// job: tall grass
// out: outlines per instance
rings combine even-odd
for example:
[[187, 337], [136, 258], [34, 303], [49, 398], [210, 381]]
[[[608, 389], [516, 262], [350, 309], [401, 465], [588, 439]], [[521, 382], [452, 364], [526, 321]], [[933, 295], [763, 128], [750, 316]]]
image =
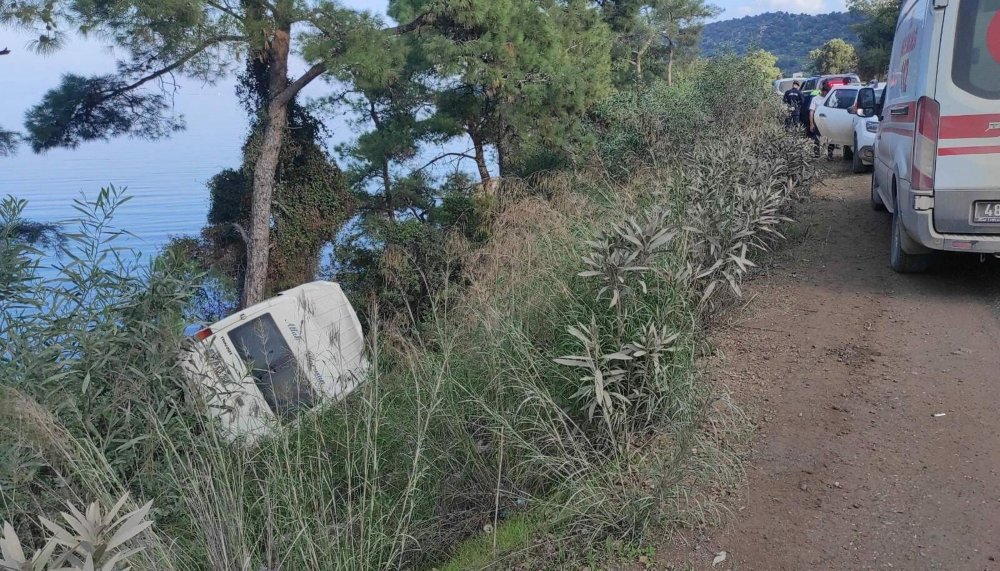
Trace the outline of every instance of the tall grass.
[[[807, 149], [783, 131], [765, 83], [749, 80], [739, 59], [729, 57], [706, 65], [681, 85], [615, 96], [598, 111], [594, 126], [603, 132], [593, 167], [502, 183], [490, 212], [490, 240], [471, 251], [457, 237], [447, 245], [458, 280], [426, 275], [401, 252], [385, 262], [386, 284], [398, 270], [433, 283], [428, 320], [369, 322], [371, 378], [348, 399], [305, 416], [254, 446], [231, 445], [214, 430], [176, 364], [185, 311], [197, 297], [199, 282], [182, 260], [165, 258], [143, 267], [115, 248], [109, 221], [122, 197], [109, 189], [92, 202], [78, 202], [80, 232], [67, 241], [54, 279], [43, 279], [34, 253], [11, 232], [24, 204], [5, 201], [0, 216], [0, 339], [5, 340], [0, 369], [0, 518], [11, 521], [25, 539], [45, 537], [33, 515], [50, 512], [68, 500], [112, 501], [128, 490], [140, 502], [153, 500], [155, 525], [140, 537], [146, 549], [129, 562], [137, 569], [372, 569], [432, 566], [447, 559], [458, 542], [526, 511], [541, 530], [578, 541], [641, 537], [649, 529], [715, 513], [690, 491], [708, 475], [740, 470], [717, 444], [731, 414], [718, 412], [723, 402], [698, 372], [706, 324], [738, 295], [757, 253], [775, 242], [789, 202], [807, 189], [811, 175]], [[716, 80], [742, 88], [716, 93]], [[740, 109], [742, 119], [717, 114], [721, 109]]]

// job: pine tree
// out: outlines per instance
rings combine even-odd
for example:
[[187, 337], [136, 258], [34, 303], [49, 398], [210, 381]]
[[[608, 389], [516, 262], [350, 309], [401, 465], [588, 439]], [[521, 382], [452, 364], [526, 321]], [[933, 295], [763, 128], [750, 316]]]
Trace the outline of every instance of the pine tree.
[[[326, 132], [321, 122], [294, 99], [289, 104], [289, 128], [277, 164], [272, 228], [266, 292], [271, 293], [293, 287], [314, 279], [317, 274], [322, 251], [335, 237], [354, 210], [356, 201], [349, 195], [344, 174], [327, 154], [323, 144]], [[261, 110], [266, 104], [265, 96], [268, 73], [265, 61], [251, 58], [245, 72], [240, 75], [237, 90], [240, 99], [251, 118], [252, 126], [243, 148], [244, 161], [241, 168], [224, 170], [209, 180], [210, 198], [208, 224], [202, 233], [203, 238], [193, 252], [205, 265], [241, 282], [246, 264], [246, 241], [241, 237], [251, 215], [252, 175], [261, 136]]]
[[[241, 301], [244, 306], [260, 302], [265, 294], [269, 260], [272, 205], [277, 169], [289, 125], [289, 103], [307, 84], [358, 57], [371, 57], [364, 42], [379, 34], [400, 34], [416, 30], [426, 24], [427, 12], [416, 13], [411, 22], [382, 30], [380, 21], [366, 14], [341, 8], [333, 1], [265, 0], [0, 0], [0, 22], [37, 29], [36, 49], [41, 51], [58, 49], [67, 35], [74, 32], [97, 35], [113, 43], [123, 54], [115, 74], [87, 77], [69, 74], [28, 113], [26, 124], [30, 144], [37, 153], [55, 147], [75, 147], [82, 142], [126, 135], [151, 139], [162, 138], [183, 127], [183, 120], [170, 114], [171, 75], [182, 75], [212, 84], [250, 58], [261, 58], [267, 68], [266, 95], [260, 122], [260, 143], [253, 169], [251, 215], [247, 230], [247, 263]], [[294, 41], [311, 66], [301, 76], [290, 80], [288, 64]], [[293, 37], [293, 25], [302, 31]]]
[[427, 19], [430, 24], [422, 31], [420, 47], [429, 66], [429, 76], [435, 91], [435, 123], [442, 133], [461, 132], [470, 139], [472, 157], [482, 182], [488, 186], [492, 178], [488, 151], [495, 152], [500, 176], [522, 173], [528, 162], [560, 160], [569, 140], [581, 135], [580, 121], [586, 108], [610, 90], [610, 30], [584, 0], [446, 0], [432, 3], [427, 0], [392, 0], [389, 13], [398, 20], [412, 19], [430, 9]]
[[678, 57], [689, 60], [697, 56], [703, 26], [707, 20], [721, 13], [721, 9], [702, 0], [595, 0], [604, 19], [617, 34], [617, 41], [613, 52], [619, 83], [644, 82], [654, 78], [666, 79], [668, 84], [672, 84], [674, 64]]

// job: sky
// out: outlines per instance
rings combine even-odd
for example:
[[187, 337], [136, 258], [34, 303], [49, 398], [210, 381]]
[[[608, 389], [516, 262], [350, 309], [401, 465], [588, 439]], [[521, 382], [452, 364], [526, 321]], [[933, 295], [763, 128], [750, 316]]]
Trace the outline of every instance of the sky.
[[714, 4], [722, 8], [725, 12], [717, 19], [728, 19], [768, 12], [782, 11], [793, 13], [819, 14], [846, 10], [844, 0], [760, 0], [755, 2], [746, 0], [709, 0]]

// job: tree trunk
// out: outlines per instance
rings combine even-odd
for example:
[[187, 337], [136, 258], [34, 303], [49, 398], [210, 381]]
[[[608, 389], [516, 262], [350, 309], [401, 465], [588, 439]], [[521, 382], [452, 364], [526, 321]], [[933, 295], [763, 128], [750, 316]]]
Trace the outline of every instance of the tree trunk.
[[519, 149], [516, 135], [512, 126], [506, 121], [506, 117], [502, 115], [498, 118], [499, 130], [496, 142], [498, 169], [499, 178], [502, 179], [514, 176], [516, 170], [514, 160]]
[[383, 180], [384, 192], [384, 200], [383, 202], [387, 217], [390, 220], [395, 220], [395, 215], [393, 201], [391, 176], [389, 159], [383, 155], [382, 166], [382, 171], [381, 175]]
[[[383, 187], [383, 208], [388, 219], [395, 220], [395, 216], [392, 197], [392, 186], [390, 166], [390, 156], [383, 154], [381, 162], [381, 175]], [[381, 118], [376, 107], [374, 99], [368, 97], [368, 109], [369, 117], [377, 131], [382, 129], [383, 125]]]
[[263, 301], [266, 288], [269, 255], [271, 207], [275, 183], [276, 170], [287, 125], [287, 102], [276, 104], [274, 98], [288, 87], [287, 69], [290, 45], [290, 25], [280, 25], [276, 31], [267, 49], [269, 69], [268, 104], [264, 126], [261, 148], [255, 164], [251, 206], [251, 217], [247, 248], [247, 265], [242, 292], [241, 307], [247, 307]]
[[497, 160], [498, 172], [498, 176], [502, 179], [505, 177], [509, 176], [508, 155], [507, 149], [505, 143], [504, 138], [501, 134], [500, 138], [496, 143]]
[[651, 35], [636, 51], [636, 55], [634, 63], [637, 81], [642, 81], [642, 59], [651, 46], [654, 38]]
[[667, 78], [668, 86], [672, 86], [672, 72], [674, 57], [674, 51], [672, 41], [668, 49], [668, 55]]
[[491, 178], [485, 158], [484, 146], [482, 140], [477, 136], [474, 135], [471, 137], [474, 145], [475, 160], [481, 180], [483, 185], [488, 185]]

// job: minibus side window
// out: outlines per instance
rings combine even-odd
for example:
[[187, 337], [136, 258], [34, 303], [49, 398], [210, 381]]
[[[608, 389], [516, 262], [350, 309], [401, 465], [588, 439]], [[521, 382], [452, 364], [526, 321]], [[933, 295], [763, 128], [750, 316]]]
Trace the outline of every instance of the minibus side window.
[[288, 417], [298, 410], [310, 407], [314, 399], [312, 388], [301, 372], [295, 357], [276, 325], [270, 314], [265, 314], [231, 330], [228, 335], [240, 358], [249, 365], [253, 377], [266, 402], [275, 414], [282, 417]]
[[1000, 100], [1000, 0], [960, 0], [959, 5], [958, 23], [956, 28], [954, 58], [952, 64], [952, 79], [955, 85], [967, 92], [982, 98]]

